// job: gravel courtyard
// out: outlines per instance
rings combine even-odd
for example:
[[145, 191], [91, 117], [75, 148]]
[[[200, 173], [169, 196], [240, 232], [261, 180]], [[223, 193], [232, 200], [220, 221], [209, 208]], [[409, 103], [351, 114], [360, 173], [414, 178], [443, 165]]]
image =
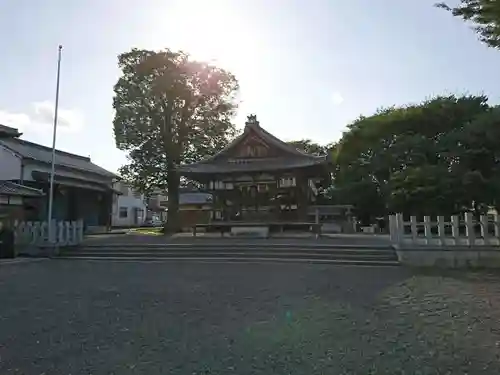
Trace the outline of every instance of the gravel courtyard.
[[46, 375], [107, 374], [267, 374], [500, 374], [500, 277], [484, 274], [448, 275], [417, 274], [403, 268], [346, 267], [298, 264], [233, 264], [106, 262], [50, 260], [40, 262], [0, 265], [0, 374]]

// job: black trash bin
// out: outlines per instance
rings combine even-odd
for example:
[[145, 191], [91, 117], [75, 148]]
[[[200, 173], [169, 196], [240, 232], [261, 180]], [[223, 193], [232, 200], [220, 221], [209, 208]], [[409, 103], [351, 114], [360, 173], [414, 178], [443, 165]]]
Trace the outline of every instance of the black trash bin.
[[0, 223], [0, 258], [15, 258], [15, 236], [13, 230], [8, 226], [4, 223]]

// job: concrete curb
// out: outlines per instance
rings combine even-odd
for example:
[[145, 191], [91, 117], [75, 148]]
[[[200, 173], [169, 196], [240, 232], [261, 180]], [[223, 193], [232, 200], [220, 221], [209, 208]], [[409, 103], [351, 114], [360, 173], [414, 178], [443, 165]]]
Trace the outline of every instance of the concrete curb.
[[461, 246], [431, 247], [421, 246], [403, 247], [394, 245], [399, 262], [403, 265], [413, 267], [423, 267], [446, 268], [500, 268], [500, 248], [496, 248], [491, 246]]

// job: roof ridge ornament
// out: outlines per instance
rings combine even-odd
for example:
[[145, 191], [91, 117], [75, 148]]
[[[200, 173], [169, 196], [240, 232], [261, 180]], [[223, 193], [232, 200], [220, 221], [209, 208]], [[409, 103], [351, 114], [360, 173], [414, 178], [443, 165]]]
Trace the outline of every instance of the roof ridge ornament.
[[247, 126], [245, 127], [252, 126], [259, 126], [259, 121], [257, 120], [257, 116], [254, 114], [249, 114], [251, 115], [247, 116], [247, 120], [245, 124]]

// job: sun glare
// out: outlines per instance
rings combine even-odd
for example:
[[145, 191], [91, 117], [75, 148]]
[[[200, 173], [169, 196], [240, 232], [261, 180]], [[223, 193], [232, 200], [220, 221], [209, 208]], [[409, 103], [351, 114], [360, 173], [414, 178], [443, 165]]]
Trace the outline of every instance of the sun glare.
[[191, 54], [193, 58], [216, 63], [231, 70], [244, 70], [252, 56], [256, 53], [256, 40], [250, 31], [250, 25], [236, 7], [237, 3], [233, 1], [215, 0], [210, 1], [204, 0], [177, 0], [174, 5], [170, 5], [161, 27], [155, 34], [155, 42], [163, 47], [170, 47], [183, 50]]

